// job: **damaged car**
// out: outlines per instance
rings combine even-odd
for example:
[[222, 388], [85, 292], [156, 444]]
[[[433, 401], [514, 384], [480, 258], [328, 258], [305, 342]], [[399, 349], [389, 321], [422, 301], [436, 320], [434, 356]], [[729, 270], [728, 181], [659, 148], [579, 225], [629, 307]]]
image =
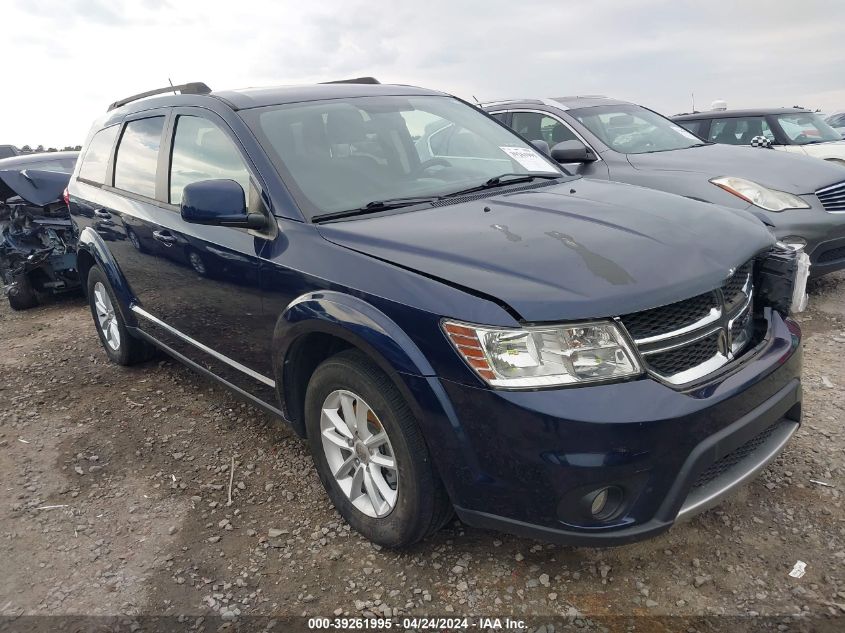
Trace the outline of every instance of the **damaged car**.
[[56, 153], [22, 156], [0, 160], [0, 275], [10, 306], [15, 310], [24, 310], [35, 306], [43, 296], [80, 289], [76, 265], [76, 238], [63, 195], [76, 162], [78, 152], [56, 152]]
[[[641, 187], [576, 177], [479, 109], [441, 91], [360, 81], [324, 85], [212, 92], [204, 83], [170, 86], [118, 101], [96, 121], [68, 190], [71, 215], [80, 230], [78, 260], [97, 335], [109, 360], [122, 366], [142, 362], [159, 348], [286, 422], [307, 441], [326, 493], [348, 524], [381, 546], [407, 546], [436, 531], [456, 512], [465, 523], [571, 544], [610, 545], [651, 537], [716, 503], [754, 476], [781, 452], [801, 422], [801, 334], [789, 313], [803, 301], [808, 255], [778, 246], [769, 230], [752, 214]], [[428, 157], [415, 141], [428, 129], [449, 127], [457, 131], [448, 156]], [[96, 224], [105, 215], [115, 224], [107, 241]], [[203, 255], [202, 272], [190, 260], [191, 251]]]

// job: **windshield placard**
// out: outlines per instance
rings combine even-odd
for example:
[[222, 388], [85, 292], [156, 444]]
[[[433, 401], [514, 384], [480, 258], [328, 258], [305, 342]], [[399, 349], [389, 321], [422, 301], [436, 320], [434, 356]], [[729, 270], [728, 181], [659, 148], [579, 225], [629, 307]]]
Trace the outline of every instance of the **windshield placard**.
[[506, 146], [500, 146], [500, 149], [517, 162], [525, 169], [532, 172], [536, 172], [555, 173], [555, 171], [539, 153], [529, 148]]

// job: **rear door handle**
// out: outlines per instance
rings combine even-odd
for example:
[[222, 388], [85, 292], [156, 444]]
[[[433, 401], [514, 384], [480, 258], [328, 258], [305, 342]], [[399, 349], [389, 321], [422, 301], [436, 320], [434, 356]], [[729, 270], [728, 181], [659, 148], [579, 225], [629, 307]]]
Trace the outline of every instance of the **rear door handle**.
[[158, 231], [154, 231], [153, 234], [154, 239], [169, 247], [173, 245], [176, 241], [176, 238], [166, 230], [160, 230]]
[[99, 218], [105, 219], [109, 219], [113, 216], [110, 215], [112, 214], [107, 211], [103, 209], [98, 209], [94, 211], [94, 215]]

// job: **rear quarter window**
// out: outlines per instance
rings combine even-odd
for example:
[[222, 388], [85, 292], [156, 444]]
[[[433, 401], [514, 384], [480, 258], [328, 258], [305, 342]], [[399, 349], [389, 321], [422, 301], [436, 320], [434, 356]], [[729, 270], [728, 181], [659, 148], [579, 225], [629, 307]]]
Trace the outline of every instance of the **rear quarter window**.
[[155, 198], [158, 155], [165, 117], [158, 116], [130, 121], [126, 125], [117, 149], [114, 176], [114, 187], [151, 198]]
[[697, 120], [679, 120], [681, 121], [676, 121], [676, 123], [690, 132], [701, 138], [702, 137], [701, 132], [704, 126], [705, 121]]
[[88, 181], [104, 185], [107, 172], [109, 158], [120, 125], [116, 125], [102, 130], [94, 135], [85, 152], [80, 169], [79, 178]]

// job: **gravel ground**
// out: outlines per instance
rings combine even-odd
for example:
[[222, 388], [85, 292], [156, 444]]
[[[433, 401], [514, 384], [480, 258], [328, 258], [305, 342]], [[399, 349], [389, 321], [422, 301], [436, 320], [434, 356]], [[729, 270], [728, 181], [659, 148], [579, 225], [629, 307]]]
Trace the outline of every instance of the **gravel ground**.
[[[753, 483], [724, 504], [650, 541], [612, 549], [567, 548], [469, 528], [456, 521], [427, 541], [401, 553], [377, 548], [350, 530], [330, 506], [303, 443], [272, 419], [173, 361], [160, 360], [129, 369], [109, 364], [99, 345], [86, 304], [80, 299], [64, 300], [23, 313], [14, 313], [0, 301], [0, 482], [0, 630], [22, 615], [185, 615], [222, 621], [250, 616], [480, 616], [523, 618], [533, 631], [552, 615], [585, 630], [684, 630], [689, 622], [730, 623], [732, 630], [757, 630], [762, 615], [772, 630], [843, 630], [845, 609], [845, 519], [841, 491], [845, 489], [845, 273], [812, 284], [810, 309], [800, 321], [805, 333], [805, 422], [782, 456]], [[802, 579], [787, 575], [799, 558], [808, 565]]]

